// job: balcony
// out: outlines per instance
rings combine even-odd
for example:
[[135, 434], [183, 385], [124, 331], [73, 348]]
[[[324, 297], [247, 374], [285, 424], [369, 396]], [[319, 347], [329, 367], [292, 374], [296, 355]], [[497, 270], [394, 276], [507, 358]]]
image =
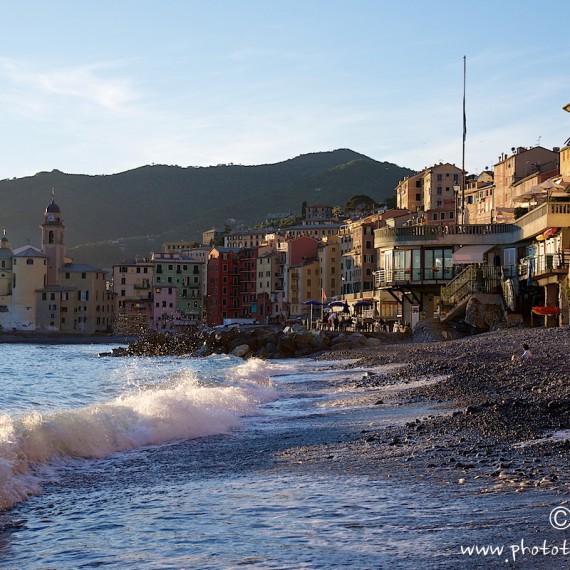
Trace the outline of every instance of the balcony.
[[395, 285], [416, 284], [414, 285], [429, 284], [443, 284], [454, 278], [454, 270], [452, 267], [444, 268], [434, 267], [427, 269], [402, 269], [380, 270], [375, 273], [375, 288], [380, 288]]
[[550, 228], [555, 227], [570, 227], [570, 202], [545, 202], [519, 218], [514, 224], [520, 228], [521, 234], [520, 239], [530, 239]]
[[549, 277], [553, 275], [568, 275], [570, 260], [570, 251], [566, 250], [563, 252], [552, 254], [540, 255], [525, 257], [518, 266], [518, 275], [520, 279], [539, 279], [545, 277]]
[[392, 228], [385, 227], [375, 230], [374, 247], [378, 248], [394, 246], [402, 246], [423, 245], [442, 246], [488, 244], [494, 245], [503, 244], [509, 244], [520, 240], [522, 231], [520, 226], [516, 224], [466, 224], [464, 225], [421, 225]]

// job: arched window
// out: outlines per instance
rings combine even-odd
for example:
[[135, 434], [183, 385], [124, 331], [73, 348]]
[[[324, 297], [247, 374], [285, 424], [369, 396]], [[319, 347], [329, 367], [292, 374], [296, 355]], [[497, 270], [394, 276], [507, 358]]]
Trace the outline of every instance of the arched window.
[[48, 238], [48, 243], [52, 244], [55, 243], [54, 233], [53, 231], [49, 231]]

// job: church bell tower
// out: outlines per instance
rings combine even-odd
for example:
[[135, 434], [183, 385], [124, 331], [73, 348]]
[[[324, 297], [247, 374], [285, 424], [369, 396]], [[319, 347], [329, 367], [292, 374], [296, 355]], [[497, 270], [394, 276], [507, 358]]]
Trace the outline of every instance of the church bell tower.
[[44, 223], [40, 225], [42, 233], [42, 251], [47, 258], [47, 286], [57, 285], [59, 282], [59, 274], [65, 262], [65, 253], [64, 236], [65, 228], [59, 206], [54, 201], [54, 192], [52, 189], [52, 201], [47, 207], [44, 214]]

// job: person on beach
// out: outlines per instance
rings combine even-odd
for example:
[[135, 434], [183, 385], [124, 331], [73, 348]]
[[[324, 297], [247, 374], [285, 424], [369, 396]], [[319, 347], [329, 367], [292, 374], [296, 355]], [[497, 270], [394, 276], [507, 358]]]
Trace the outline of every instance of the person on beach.
[[[522, 348], [523, 348], [523, 352], [521, 356], [520, 357], [521, 360], [526, 360], [532, 357], [532, 354], [530, 350], [530, 346], [526, 343], [523, 343]], [[520, 358], [516, 356], [518, 355], [513, 355], [511, 360], [517, 360]]]
[[523, 352], [521, 356], [521, 359], [524, 360], [528, 359], [533, 356], [530, 350], [530, 346], [526, 343], [525, 342], [522, 346], [523, 348]]

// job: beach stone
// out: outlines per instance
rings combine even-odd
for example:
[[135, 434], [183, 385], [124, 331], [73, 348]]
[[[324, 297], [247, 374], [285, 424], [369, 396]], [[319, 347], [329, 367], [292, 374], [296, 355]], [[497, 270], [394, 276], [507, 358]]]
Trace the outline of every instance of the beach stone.
[[374, 348], [379, 346], [383, 343], [382, 342], [379, 338], [372, 337], [370, 337], [366, 339], [366, 346], [370, 348]]
[[440, 319], [433, 318], [431, 319], [424, 319], [418, 322], [413, 331], [413, 342], [421, 343], [446, 341], [461, 338], [465, 335], [456, 331], [448, 324], [441, 321]]
[[347, 335], [343, 333], [341, 333], [333, 336], [330, 343], [332, 347], [333, 346], [337, 344], [343, 343], [347, 343]]
[[487, 331], [492, 330], [500, 324], [505, 324], [506, 320], [505, 313], [500, 296], [494, 295], [481, 295], [474, 296], [468, 301], [465, 312], [465, 322], [471, 326], [481, 331]]
[[347, 340], [350, 346], [353, 347], [359, 347], [363, 346], [367, 344], [367, 337], [361, 333], [356, 332], [349, 335]]
[[251, 351], [250, 346], [247, 344], [241, 344], [233, 349], [231, 353], [232, 355], [243, 358], [245, 356]]

